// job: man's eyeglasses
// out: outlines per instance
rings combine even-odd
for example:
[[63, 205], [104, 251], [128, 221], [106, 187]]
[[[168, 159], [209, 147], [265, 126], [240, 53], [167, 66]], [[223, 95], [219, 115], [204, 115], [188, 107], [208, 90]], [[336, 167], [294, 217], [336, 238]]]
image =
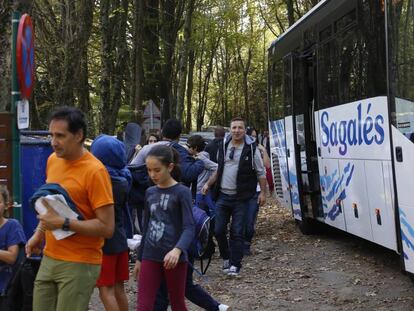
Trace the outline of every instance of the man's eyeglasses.
[[235, 147], [231, 147], [229, 157], [230, 160], [233, 160], [235, 152]]

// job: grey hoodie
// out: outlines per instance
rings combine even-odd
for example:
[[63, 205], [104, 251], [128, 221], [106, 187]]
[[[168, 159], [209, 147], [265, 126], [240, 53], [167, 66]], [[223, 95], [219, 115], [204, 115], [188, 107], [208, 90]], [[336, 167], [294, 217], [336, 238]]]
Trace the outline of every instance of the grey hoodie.
[[201, 193], [201, 191], [203, 187], [213, 173], [217, 170], [218, 164], [210, 160], [209, 153], [205, 151], [202, 151], [198, 153], [197, 158], [200, 160], [204, 163], [204, 169], [199, 175], [197, 181], [197, 193]]

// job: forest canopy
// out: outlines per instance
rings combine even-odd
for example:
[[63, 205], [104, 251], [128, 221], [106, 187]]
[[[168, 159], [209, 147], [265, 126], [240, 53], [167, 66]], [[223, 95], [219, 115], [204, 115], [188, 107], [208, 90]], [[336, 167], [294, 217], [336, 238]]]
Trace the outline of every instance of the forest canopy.
[[267, 92], [267, 49], [273, 40], [316, 4], [317, 0], [92, 0], [37, 0], [13, 1], [1, 0], [0, 9], [0, 111], [10, 110], [10, 61], [11, 13], [14, 9], [29, 13], [33, 20], [35, 31], [36, 84], [31, 101], [31, 129], [46, 129], [47, 115], [56, 105], [75, 105], [87, 114], [92, 135], [102, 132], [113, 135], [125, 122], [132, 121], [142, 122], [144, 104], [151, 99], [162, 111], [162, 120], [174, 117], [181, 120], [187, 132], [195, 129], [199, 130], [208, 125], [227, 125], [232, 117], [238, 115], [243, 116], [249, 124], [261, 129], [266, 126], [267, 114], [266, 102]]

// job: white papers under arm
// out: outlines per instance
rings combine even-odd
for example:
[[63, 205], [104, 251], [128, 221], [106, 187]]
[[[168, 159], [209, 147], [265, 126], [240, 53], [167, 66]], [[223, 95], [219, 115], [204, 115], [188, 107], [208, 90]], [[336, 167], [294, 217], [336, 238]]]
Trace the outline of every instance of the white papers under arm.
[[[35, 204], [35, 208], [39, 215], [44, 215], [47, 211], [47, 209], [42, 202], [42, 199], [46, 200], [49, 204], [59, 216], [66, 218], [72, 219], [76, 219], [78, 215], [69, 207], [63, 195], [58, 194], [56, 195], [49, 195], [40, 198], [36, 200]], [[61, 229], [57, 229], [52, 231], [52, 233], [57, 240], [61, 240], [76, 233], [72, 231], [65, 231]]]

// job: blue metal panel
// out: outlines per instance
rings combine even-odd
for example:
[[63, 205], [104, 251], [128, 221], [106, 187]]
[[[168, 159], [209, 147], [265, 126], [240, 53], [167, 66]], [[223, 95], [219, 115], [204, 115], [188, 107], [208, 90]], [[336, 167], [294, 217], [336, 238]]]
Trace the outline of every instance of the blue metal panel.
[[46, 177], [46, 165], [48, 157], [53, 151], [48, 140], [35, 138], [33, 139], [22, 139], [21, 150], [21, 167], [22, 189], [22, 224], [27, 238], [31, 237], [38, 222], [35, 212], [29, 205], [29, 199], [38, 188], [45, 183]]

